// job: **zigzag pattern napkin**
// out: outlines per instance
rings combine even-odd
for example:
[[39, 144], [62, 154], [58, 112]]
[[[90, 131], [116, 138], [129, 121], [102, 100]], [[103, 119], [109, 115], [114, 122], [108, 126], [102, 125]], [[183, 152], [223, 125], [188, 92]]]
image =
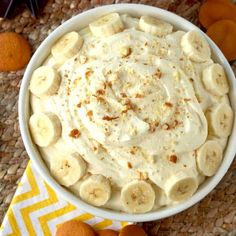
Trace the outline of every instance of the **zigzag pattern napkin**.
[[36, 235], [39, 236], [43, 235], [46, 236], [55, 235], [56, 229], [62, 222], [72, 219], [76, 219], [81, 220], [91, 225], [96, 229], [102, 229], [106, 228], [118, 230], [128, 223], [126, 222], [118, 222], [107, 219], [103, 219], [84, 212], [60, 197], [49, 186], [39, 175], [32, 164], [29, 163], [16, 192], [2, 225], [0, 229], [0, 236], [4, 236], [8, 235], [15, 236], [32, 236]]

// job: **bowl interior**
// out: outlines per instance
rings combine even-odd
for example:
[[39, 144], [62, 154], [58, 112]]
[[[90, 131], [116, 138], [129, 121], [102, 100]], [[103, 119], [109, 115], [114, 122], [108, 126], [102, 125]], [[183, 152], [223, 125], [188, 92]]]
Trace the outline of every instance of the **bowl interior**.
[[[100, 217], [123, 221], [132, 221], [141, 222], [155, 220], [167, 217], [182, 211], [186, 209], [199, 201], [209, 193], [218, 183], [222, 178], [228, 169], [234, 157], [236, 150], [236, 146], [234, 146], [233, 142], [236, 138], [236, 132], [235, 117], [232, 133], [229, 139], [227, 147], [224, 153], [224, 158], [221, 165], [216, 174], [212, 177], [207, 179], [199, 188], [193, 197], [175, 206], [164, 207], [156, 211], [143, 214], [132, 215], [132, 214], [116, 212], [111, 210], [94, 207], [82, 201], [77, 197], [66, 189], [59, 185], [50, 174], [37, 149], [31, 139], [28, 127], [28, 121], [30, 108], [29, 105], [29, 95], [28, 88], [31, 75], [34, 70], [41, 65], [44, 60], [48, 55], [52, 46], [56, 40], [67, 32], [79, 30], [85, 27], [91, 22], [101, 16], [111, 12], [128, 13], [134, 16], [138, 17], [142, 15], [149, 15], [158, 17], [174, 25], [175, 29], [180, 29], [185, 31], [196, 30], [202, 33], [196, 26], [184, 19], [170, 12], [154, 7], [138, 4], [115, 4], [96, 8], [80, 14], [72, 18], [60, 26], [45, 39], [33, 56], [25, 72], [20, 91], [19, 100], [19, 118], [21, 134], [27, 151], [31, 159], [37, 170], [50, 186], [54, 189], [67, 200], [85, 211], [89, 212]], [[225, 68], [230, 84], [230, 100], [235, 114], [236, 100], [236, 84], [233, 72], [224, 56], [214, 43], [207, 37], [207, 39], [212, 49], [213, 59]]]

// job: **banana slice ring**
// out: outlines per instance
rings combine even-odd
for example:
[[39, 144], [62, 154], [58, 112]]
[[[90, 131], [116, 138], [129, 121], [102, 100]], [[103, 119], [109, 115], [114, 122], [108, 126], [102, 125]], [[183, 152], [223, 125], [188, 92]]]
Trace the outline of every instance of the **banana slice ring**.
[[86, 170], [86, 164], [84, 160], [77, 154], [73, 154], [65, 156], [59, 157], [58, 158], [58, 159], [50, 163], [50, 168], [53, 175], [59, 182], [60, 183], [65, 186], [68, 187], [74, 184], [85, 174]]
[[61, 80], [61, 79], [58, 73], [55, 69], [48, 66], [41, 66], [34, 71], [32, 76], [31, 79], [29, 88], [31, 92], [32, 93], [37, 96], [40, 97], [49, 96], [55, 94], [59, 88]]
[[233, 111], [231, 107], [228, 104], [224, 103], [219, 103], [221, 104], [211, 107], [209, 110], [206, 114], [207, 120], [208, 120], [209, 128], [210, 133], [219, 137], [228, 137], [231, 133], [233, 121]]
[[197, 150], [197, 155], [196, 159], [198, 168], [200, 172], [201, 173], [206, 176], [210, 176], [214, 175], [219, 167], [222, 160], [223, 155], [223, 151], [221, 146], [219, 142], [213, 140], [209, 140], [204, 144]]
[[123, 30], [124, 27], [121, 19], [118, 13], [112, 13], [107, 15], [106, 15], [93, 22], [89, 24], [89, 27], [91, 31], [94, 35], [98, 37], [102, 37], [112, 35], [119, 32]]
[[110, 199], [111, 193], [111, 188], [109, 180], [104, 177], [105, 176], [99, 175], [93, 175], [89, 177], [81, 184], [80, 189], [80, 197], [85, 201], [92, 205], [97, 206], [101, 206], [105, 204]]
[[140, 19], [139, 24], [139, 28], [145, 32], [151, 33], [151, 34], [159, 36], [159, 37], [164, 36], [171, 33], [173, 29], [173, 27], [172, 25], [168, 23], [158, 19], [154, 17], [148, 16], [142, 16]]
[[218, 96], [222, 96], [227, 93], [229, 92], [229, 87], [226, 75], [222, 66], [218, 64], [212, 64], [212, 65], [206, 68], [203, 72], [202, 80], [205, 87], [208, 91], [214, 95]]
[[170, 177], [166, 182], [165, 187], [166, 185], [165, 191], [168, 198], [174, 201], [182, 201], [192, 196], [197, 189], [198, 185], [198, 183], [197, 179], [183, 172], [180, 172]]
[[122, 188], [121, 195], [121, 200], [124, 207], [128, 212], [135, 213], [144, 213], [149, 211], [153, 208], [155, 200], [155, 194], [154, 190], [150, 184], [144, 181], [134, 180]]
[[210, 59], [211, 53], [210, 48], [206, 40], [198, 32], [194, 31], [189, 31], [183, 36], [181, 42], [181, 46], [184, 52], [192, 61], [199, 62], [204, 62]]
[[56, 114], [52, 113], [35, 113], [30, 117], [29, 121], [29, 125], [32, 137], [33, 137], [34, 141], [38, 146], [42, 147], [46, 147], [54, 143], [58, 140], [61, 135], [61, 124], [59, 119]]

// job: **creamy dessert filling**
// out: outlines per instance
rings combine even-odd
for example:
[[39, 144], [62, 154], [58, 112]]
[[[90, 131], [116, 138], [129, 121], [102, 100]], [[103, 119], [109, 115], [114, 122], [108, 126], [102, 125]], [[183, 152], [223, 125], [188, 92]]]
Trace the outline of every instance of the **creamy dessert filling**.
[[209, 46], [205, 38], [196, 31], [185, 32], [181, 31], [173, 31], [173, 25], [150, 16], [143, 16], [139, 19], [126, 15], [111, 13], [90, 24], [88, 28], [67, 33], [58, 40], [51, 49], [51, 53], [42, 66], [34, 71], [30, 84], [32, 114], [29, 120], [29, 125], [33, 139], [52, 174], [62, 186], [67, 187], [83, 200], [96, 206], [134, 213], [143, 213], [177, 203], [191, 197], [205, 178], [215, 174], [221, 163], [228, 136], [231, 132], [233, 112], [228, 99], [229, 86], [223, 67], [212, 60]]

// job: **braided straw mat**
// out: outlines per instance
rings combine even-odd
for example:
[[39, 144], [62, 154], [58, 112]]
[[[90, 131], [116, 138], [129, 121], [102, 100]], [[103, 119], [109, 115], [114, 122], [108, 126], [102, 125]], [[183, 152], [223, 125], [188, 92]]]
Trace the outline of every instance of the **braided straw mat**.
[[[178, 235], [202, 235], [206, 236], [217, 235], [236, 235], [236, 159], [227, 174], [217, 187], [205, 198], [199, 203], [184, 212], [160, 221], [144, 223], [143, 226], [150, 236], [155, 235], [171, 236]], [[29, 159], [23, 145], [19, 130], [17, 108], [18, 94], [24, 70], [7, 73], [0, 73], [0, 174], [0, 225], [8, 208], [21, 177], [27, 165]], [[25, 9], [12, 20], [6, 20], [0, 19], [0, 32], [9, 31], [13, 31], [23, 34], [31, 43], [33, 50], [35, 50], [48, 34], [70, 17], [88, 9], [101, 5], [117, 3], [125, 3], [130, 2], [135, 3], [139, 3], [156, 6], [176, 13], [197, 24], [197, 17], [198, 11], [201, 1], [193, 0], [108, 0], [55, 0], [48, 2], [43, 12], [38, 19], [33, 18], [29, 10]], [[232, 67], [236, 74], [236, 63]]]

